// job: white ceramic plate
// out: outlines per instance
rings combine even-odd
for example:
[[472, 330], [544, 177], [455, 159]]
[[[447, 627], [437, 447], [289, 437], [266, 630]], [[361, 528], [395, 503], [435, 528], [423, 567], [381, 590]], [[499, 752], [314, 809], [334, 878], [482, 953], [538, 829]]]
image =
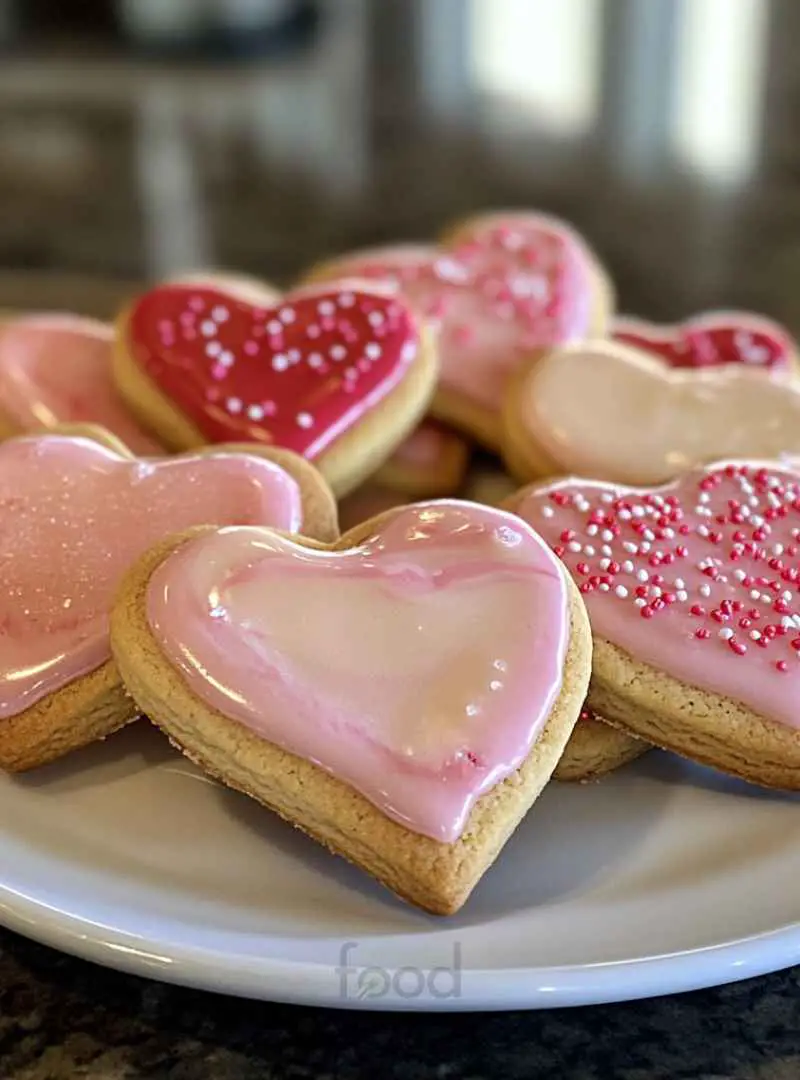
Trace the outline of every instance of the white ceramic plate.
[[601, 783], [584, 786], [551, 784], [460, 915], [445, 921], [416, 912], [245, 798], [204, 779], [143, 723], [62, 763], [24, 778], [0, 778], [0, 920], [14, 930], [79, 956], [154, 978], [257, 998], [372, 1009], [484, 1009], [570, 1005], [651, 996], [731, 981], [800, 963], [800, 798], [765, 793], [655, 752]]

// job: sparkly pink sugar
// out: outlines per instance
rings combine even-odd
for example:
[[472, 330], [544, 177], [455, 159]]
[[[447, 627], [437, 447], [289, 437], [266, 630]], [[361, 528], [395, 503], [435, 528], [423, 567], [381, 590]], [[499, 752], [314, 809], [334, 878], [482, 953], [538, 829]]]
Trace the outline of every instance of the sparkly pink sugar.
[[245, 355], [252, 356], [256, 355], [259, 351], [259, 347], [257, 342], [248, 339], [243, 345], [243, 351]]
[[261, 405], [264, 415], [268, 417], [274, 417], [277, 412], [277, 407], [274, 401], [270, 400], [266, 400], [261, 403]]
[[320, 319], [320, 324], [322, 331], [329, 332], [335, 329], [336, 325], [336, 320], [330, 316], [325, 316]]
[[357, 362], [357, 366], [359, 370], [365, 373], [369, 372], [371, 367], [371, 363], [369, 359], [365, 357], [361, 357]]
[[226, 367], [220, 364], [214, 364], [211, 369], [211, 377], [217, 380], [221, 380], [225, 378], [227, 373]]
[[189, 308], [193, 311], [198, 313], [203, 311], [205, 307], [205, 301], [200, 297], [192, 297], [188, 303]]
[[197, 317], [196, 313], [190, 310], [180, 313], [179, 320], [182, 326], [192, 326], [196, 323]]

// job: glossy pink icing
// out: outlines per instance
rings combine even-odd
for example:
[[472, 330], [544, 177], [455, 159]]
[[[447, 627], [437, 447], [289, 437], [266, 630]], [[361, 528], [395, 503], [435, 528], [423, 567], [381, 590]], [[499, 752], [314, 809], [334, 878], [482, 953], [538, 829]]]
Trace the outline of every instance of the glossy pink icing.
[[25, 432], [67, 423], [93, 423], [101, 425], [121, 439], [130, 450], [137, 454], [154, 455], [163, 452], [156, 441], [141, 428], [118, 396], [111, 377], [112, 327], [95, 320], [67, 314], [42, 314], [14, 318], [0, 323], [0, 411], [16, 429]]
[[302, 506], [298, 485], [286, 472], [263, 458], [229, 454], [184, 457], [156, 462], [127, 460], [91, 441], [54, 435], [19, 437], [0, 446], [0, 718], [16, 714], [104, 663], [110, 656], [107, 630], [109, 608], [121, 576], [136, 557], [167, 535], [200, 524], [267, 524], [293, 531], [300, 527]]
[[569, 627], [567, 588], [555, 558], [537, 535], [511, 515], [466, 503], [440, 500], [398, 510], [357, 548], [337, 552], [313, 551], [261, 529], [222, 529], [189, 542], [164, 562], [151, 580], [148, 596], [149, 623], [164, 652], [199, 699], [273, 743], [313, 762], [355, 788], [387, 815], [412, 830], [448, 843], [457, 839], [477, 798], [521, 765], [541, 731], [560, 689]]
[[403, 245], [355, 253], [334, 262], [327, 273], [363, 277], [391, 286], [430, 320], [437, 330], [441, 366], [440, 387], [456, 393], [493, 412], [499, 410], [509, 375], [528, 357], [551, 346], [580, 340], [591, 334], [597, 271], [581, 238], [564, 223], [542, 214], [514, 214], [476, 219], [474, 227], [449, 246]]
[[615, 340], [655, 353], [672, 367], [687, 368], [710, 367], [731, 364], [738, 364], [780, 372], [787, 370], [796, 351], [794, 341], [783, 327], [764, 317], [746, 312], [720, 311], [701, 314], [674, 325], [661, 325], [630, 317], [619, 317], [613, 322], [612, 335]]
[[800, 471], [777, 463], [729, 462], [695, 470], [660, 488], [638, 489], [581, 480], [569, 480], [533, 489], [518, 502], [517, 513], [539, 531], [568, 566], [586, 601], [595, 636], [611, 642], [637, 658], [685, 683], [735, 699], [767, 718], [800, 730]]

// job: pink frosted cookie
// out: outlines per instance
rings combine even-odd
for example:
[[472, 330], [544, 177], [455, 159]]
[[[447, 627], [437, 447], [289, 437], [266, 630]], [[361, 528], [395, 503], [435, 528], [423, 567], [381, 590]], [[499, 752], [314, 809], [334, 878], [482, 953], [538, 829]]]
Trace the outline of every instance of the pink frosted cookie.
[[496, 451], [501, 437], [500, 413], [509, 376], [520, 366], [554, 345], [604, 335], [614, 302], [610, 282], [595, 255], [576, 231], [559, 219], [536, 213], [499, 213], [470, 218], [446, 237], [440, 246], [410, 244], [358, 252], [335, 259], [313, 270], [309, 279], [316, 281], [355, 275], [391, 286], [424, 315], [436, 332], [441, 366], [439, 385], [432, 408], [434, 413]]
[[547, 546], [529, 527], [508, 513], [455, 501], [437, 501], [389, 511], [324, 549], [256, 528], [213, 529], [159, 546], [141, 559], [118, 597], [112, 617], [112, 648], [126, 684], [141, 708], [188, 756], [225, 783], [250, 795], [422, 908], [447, 915], [460, 907], [545, 785], [579, 714], [588, 680], [590, 632], [579, 594]]
[[614, 341], [600, 341], [555, 350], [521, 373], [506, 397], [504, 455], [510, 471], [522, 481], [560, 475], [583, 475], [618, 483], [660, 484], [695, 466], [728, 457], [776, 458], [800, 454], [800, 381], [790, 376], [769, 378], [757, 367], [730, 364], [696, 370], [674, 369], [658, 356]]
[[133, 452], [144, 455], [163, 453], [162, 447], [141, 428], [116, 391], [111, 372], [113, 329], [102, 322], [68, 314], [42, 313], [13, 317], [0, 322], [0, 437], [71, 423], [95, 423], [103, 426], [125, 442]]
[[247, 441], [290, 450], [314, 463], [340, 496], [355, 487], [379, 467], [424, 414], [436, 380], [436, 357], [428, 332], [401, 300], [374, 286], [356, 282], [298, 290], [282, 297], [264, 285], [259, 303], [257, 286], [214, 279], [163, 284], [137, 297], [118, 319], [114, 371], [119, 389], [137, 415], [169, 445], [177, 450], [228, 441]]
[[377, 484], [415, 498], [428, 498], [452, 495], [458, 492], [465, 478], [469, 457], [469, 446], [462, 436], [434, 420], [425, 420], [400, 444], [392, 455], [376, 473], [372, 480]]
[[0, 445], [0, 710], [0, 767], [13, 772], [37, 766], [108, 734], [135, 717], [136, 709], [123, 689], [110, 655], [107, 624], [114, 594], [127, 568], [145, 549], [173, 533], [209, 523], [268, 525], [329, 540], [336, 535], [334, 498], [313, 468], [289, 453], [254, 448], [252, 455], [235, 446], [167, 459], [137, 459], [102, 429], [85, 427], [82, 434], [51, 433], [13, 438]]
[[675, 325], [659, 325], [635, 318], [619, 316], [612, 321], [611, 336], [617, 341], [656, 354], [670, 366], [677, 368], [704, 368], [731, 364], [748, 366], [779, 374], [797, 370], [797, 346], [786, 329], [763, 316], [737, 311], [714, 311], [695, 316]]
[[595, 646], [589, 703], [600, 715], [637, 737], [757, 783], [781, 788], [800, 789], [800, 471], [776, 463], [732, 462], [700, 468], [661, 488], [637, 489], [575, 479], [522, 490], [512, 502], [518, 516], [537, 528], [570, 570], [586, 602], [591, 619]]

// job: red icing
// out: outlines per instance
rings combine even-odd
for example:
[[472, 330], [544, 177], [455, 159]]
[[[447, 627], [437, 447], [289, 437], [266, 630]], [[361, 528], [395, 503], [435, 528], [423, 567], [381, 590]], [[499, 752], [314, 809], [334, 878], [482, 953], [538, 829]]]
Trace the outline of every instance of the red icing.
[[737, 364], [779, 370], [786, 369], [794, 352], [794, 343], [786, 331], [777, 324], [761, 317], [735, 313], [720, 313], [696, 317], [674, 327], [661, 326], [636, 319], [618, 319], [613, 329], [614, 339], [658, 355], [673, 368], [693, 368]]
[[396, 299], [343, 283], [335, 287], [308, 289], [290, 294], [274, 307], [259, 307], [218, 288], [188, 285], [164, 285], [143, 294], [133, 307], [128, 321], [128, 345], [133, 359], [211, 443], [235, 440], [253, 441], [288, 448], [313, 460], [393, 389], [406, 373], [419, 349], [418, 331], [410, 311]]

